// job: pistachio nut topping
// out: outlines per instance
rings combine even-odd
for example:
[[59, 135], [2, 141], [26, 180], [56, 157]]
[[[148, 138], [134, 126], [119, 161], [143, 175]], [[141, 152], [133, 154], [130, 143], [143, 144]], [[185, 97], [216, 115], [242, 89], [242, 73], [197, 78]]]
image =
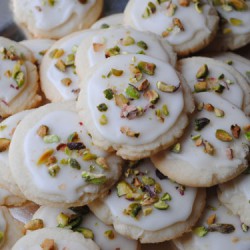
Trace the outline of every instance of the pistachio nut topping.
[[7, 226], [8, 226], [3, 212], [4, 211], [0, 210], [0, 246], [1, 248], [4, 243], [6, 235], [7, 230]]

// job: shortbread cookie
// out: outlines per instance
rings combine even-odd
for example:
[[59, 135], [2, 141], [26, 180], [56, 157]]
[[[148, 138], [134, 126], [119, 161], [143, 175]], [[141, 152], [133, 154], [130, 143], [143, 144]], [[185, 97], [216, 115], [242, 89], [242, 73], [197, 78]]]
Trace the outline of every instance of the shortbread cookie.
[[158, 35], [165, 41], [167, 41], [171, 44], [178, 55], [183, 56], [193, 53], [203, 48], [209, 44], [216, 34], [218, 22], [219, 18], [218, 18], [216, 10], [206, 1], [193, 2], [189, 0], [183, 0], [179, 1], [175, 0], [171, 1], [152, 1], [130, 0], [127, 5], [124, 15], [124, 24], [134, 27], [136, 29], [143, 31], [148, 31]]
[[40, 69], [40, 75], [41, 87], [47, 99], [48, 99], [52, 102], [60, 102], [66, 100], [76, 100], [79, 92], [79, 79], [75, 71], [75, 54], [79, 45], [84, 37], [87, 37], [96, 31], [82, 31], [80, 32], [76, 32], [54, 43], [54, 44], [47, 52], [43, 58]]
[[112, 226], [106, 225], [94, 215], [90, 212], [82, 214], [80, 209], [78, 208], [80, 213], [76, 213], [69, 209], [64, 209], [48, 207], [42, 206], [37, 210], [29, 224], [31, 225], [36, 220], [41, 220], [44, 227], [48, 227], [52, 228], [57, 227], [67, 228], [72, 230], [78, 232], [82, 233], [85, 238], [90, 238], [94, 240], [99, 247], [103, 250], [114, 250], [118, 249], [123, 250], [134, 250], [138, 249], [138, 241], [128, 239], [122, 236], [115, 232]]
[[0, 79], [1, 77], [0, 85], [1, 89], [0, 96], [0, 117], [6, 117], [13, 114], [23, 110], [38, 106], [41, 101], [41, 97], [37, 94], [38, 88], [38, 76], [36, 66], [32, 62], [34, 59], [32, 53], [27, 49], [23, 46], [16, 42], [10, 40], [6, 38], [0, 37], [0, 65], [1, 63], [0, 72]]
[[91, 26], [91, 29], [104, 29], [108, 28], [112, 26], [121, 25], [123, 24], [123, 17], [124, 19], [123, 13], [117, 13], [119, 14], [114, 14], [104, 17], [100, 19]]
[[244, 76], [249, 85], [250, 85], [250, 60], [239, 55], [234, 53], [228, 52], [223, 52], [225, 53], [210, 54], [210, 56], [217, 60], [223, 61], [224, 62], [232, 66], [233, 67]]
[[57, 104], [49, 104], [33, 111], [22, 120], [16, 130], [11, 142], [9, 155], [11, 171], [19, 187], [27, 199], [41, 205], [46, 205], [62, 207], [78, 206], [83, 205], [107, 193], [109, 188], [116, 182], [120, 175], [122, 160], [116, 156], [105, 152], [93, 146], [91, 139], [84, 127], [84, 120], [81, 120], [75, 110], [75, 102], [68, 102]]
[[26, 202], [26, 199], [23, 198], [15, 195], [5, 189], [1, 188], [0, 189], [0, 206], [19, 206]]
[[92, 136], [93, 142], [105, 150], [116, 150], [118, 155], [126, 159], [134, 160], [148, 157], [148, 156], [172, 145], [183, 133], [183, 129], [187, 126], [188, 120], [187, 114], [193, 111], [193, 100], [189, 89], [172, 66], [157, 59], [143, 55], [120, 55], [109, 58], [103, 62], [93, 67], [86, 78], [82, 83], [82, 88], [78, 100], [78, 109], [85, 122], [86, 127]]
[[156, 243], [175, 238], [187, 231], [196, 223], [205, 205], [205, 189], [190, 188], [182, 186], [170, 180], [155, 169], [154, 165], [147, 159], [139, 163], [138, 167], [127, 168], [122, 179], [115, 186], [107, 197], [95, 201], [89, 205], [91, 210], [102, 220], [107, 224], [113, 224], [116, 231], [125, 236], [138, 240], [142, 243]]
[[217, 35], [213, 42], [209, 46], [209, 50], [217, 51], [228, 50], [234, 50], [244, 46], [250, 42], [250, 0], [225, 0], [227, 1], [221, 0], [211, 0], [211, 1], [218, 12], [220, 17], [220, 21], [219, 30]]
[[30, 111], [28, 109], [27, 111], [23, 111], [11, 116], [0, 123], [0, 186], [3, 187], [8, 190], [12, 193], [20, 197], [25, 198], [20, 190], [17, 185], [11, 173], [11, 171], [9, 165], [9, 146], [16, 128], [20, 122]]
[[39, 0], [35, 1], [27, 0], [12, 0], [12, 5], [15, 20], [18, 25], [26, 30], [35, 38], [40, 38], [59, 39], [75, 31], [85, 29], [89, 27], [96, 21], [100, 14], [102, 10], [103, 4], [103, 0], [92, 0], [84, 1], [74, 0], [52, 1], [48, 0], [48, 1]]
[[98, 30], [91, 36], [85, 37], [81, 43], [77, 51], [75, 60], [76, 68], [77, 73], [82, 80], [85, 77], [89, 70], [89, 68], [103, 61], [112, 56], [123, 54], [144, 54], [161, 60], [165, 62], [168, 62], [174, 66], [175, 66], [176, 62], [176, 55], [173, 51], [172, 47], [166, 43], [162, 43], [155, 35], [148, 33], [140, 32], [132, 29], [120, 26], [107, 29]]
[[158, 154], [153, 156], [152, 159], [155, 165], [159, 170], [170, 178], [182, 184], [197, 187], [206, 187], [215, 185], [219, 183], [225, 182], [237, 176], [248, 167], [248, 158], [250, 154], [249, 143], [249, 133], [250, 121], [241, 110], [234, 105], [223, 99], [213, 93], [200, 93], [195, 95], [195, 99], [198, 111], [193, 116], [188, 129], [185, 134], [178, 143], [170, 150], [163, 151]]
[[184, 77], [194, 93], [210, 91], [215, 93], [229, 101], [233, 104], [237, 106], [238, 108], [243, 109], [246, 114], [250, 116], [250, 86], [244, 78], [231, 66], [213, 59], [204, 57], [194, 57], [190, 58], [183, 59], [178, 62], [178, 68]]
[[215, 192], [209, 190], [210, 195], [212, 193], [208, 199], [206, 209], [203, 214], [199, 221], [193, 229], [192, 233], [185, 234], [184, 236], [174, 240], [174, 242], [179, 250], [219, 250], [223, 249], [230, 250], [249, 250], [250, 242], [250, 230], [245, 226], [247, 225], [242, 224], [238, 216], [232, 215], [232, 213], [218, 201]]
[[75, 249], [84, 250], [101, 250], [91, 239], [86, 239], [76, 232], [72, 232], [71, 230], [58, 228], [43, 228], [45, 229], [40, 229], [32, 232], [23, 237], [13, 246], [12, 250], [23, 250], [21, 249], [38, 250], [42, 249], [45, 250], [49, 249], [56, 250], [77, 250]]
[[36, 64], [39, 66], [43, 57], [49, 48], [54, 44], [55, 40], [47, 39], [31, 39], [29, 40], [24, 40], [20, 42], [23, 45], [28, 48], [32, 51], [34, 56], [36, 60]]
[[250, 181], [250, 175], [248, 174], [244, 174], [231, 181], [224, 184], [219, 185], [218, 195], [221, 202], [235, 215], [241, 216], [240, 217], [241, 221], [247, 225], [248, 226], [250, 226], [250, 205], [249, 207], [250, 195], [249, 189]]
[[5, 207], [1, 206], [0, 209], [0, 249], [3, 250], [10, 250], [17, 240], [22, 237], [23, 233], [22, 235], [23, 224], [17, 221], [10, 215], [9, 210]]

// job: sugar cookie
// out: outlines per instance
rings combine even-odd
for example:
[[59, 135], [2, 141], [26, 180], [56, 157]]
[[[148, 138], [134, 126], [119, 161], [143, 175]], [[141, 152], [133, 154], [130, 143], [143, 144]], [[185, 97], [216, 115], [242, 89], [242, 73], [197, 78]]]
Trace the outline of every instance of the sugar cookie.
[[122, 25], [123, 23], [123, 13], [117, 13], [119, 14], [114, 14], [107, 16], [104, 17], [95, 22], [91, 27], [91, 29], [98, 29], [103, 28], [101, 29], [109, 28], [111, 26]]

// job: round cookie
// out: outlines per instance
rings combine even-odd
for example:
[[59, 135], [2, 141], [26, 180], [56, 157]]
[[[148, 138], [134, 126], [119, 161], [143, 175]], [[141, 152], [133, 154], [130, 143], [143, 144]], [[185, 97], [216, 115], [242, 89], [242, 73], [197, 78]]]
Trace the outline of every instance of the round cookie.
[[27, 199], [41, 205], [45, 205], [63, 207], [80, 206], [106, 194], [108, 190], [116, 181], [120, 176], [122, 160], [113, 154], [109, 154], [92, 145], [91, 139], [84, 126], [84, 120], [81, 120], [75, 110], [75, 102], [65, 102], [67, 103], [49, 104], [33, 111], [22, 120], [16, 130], [10, 146], [9, 153], [10, 167], [14, 178], [19, 187]]
[[193, 116], [188, 129], [185, 134], [174, 147], [170, 150], [163, 151], [151, 157], [155, 165], [159, 170], [170, 178], [184, 185], [199, 187], [207, 187], [215, 185], [219, 183], [225, 182], [237, 176], [248, 167], [248, 158], [250, 154], [249, 145], [249, 128], [250, 122], [243, 112], [234, 105], [212, 93], [205, 92], [194, 95], [198, 110]]
[[1, 188], [0, 189], [0, 206], [19, 206], [26, 202], [26, 199], [22, 198], [18, 196], [14, 195], [5, 189]]
[[199, 221], [193, 229], [193, 233], [188, 233], [179, 238], [174, 240], [175, 246], [176, 244], [178, 250], [222, 250], [220, 249], [234, 250], [238, 249], [243, 250], [248, 250], [250, 243], [250, 231], [244, 231], [242, 224], [238, 216], [233, 215], [230, 211], [219, 202], [214, 191], [213, 190], [209, 190], [210, 195], [208, 199], [206, 208], [202, 216]]
[[37, 94], [39, 86], [38, 85], [38, 76], [36, 66], [31, 62], [35, 60], [34, 59], [32, 53], [27, 49], [23, 46], [18, 43], [3, 37], [0, 37], [0, 61], [1, 65], [0, 72], [0, 76], [1, 80], [0, 85], [1, 90], [0, 97], [0, 117], [6, 117], [23, 110], [38, 106], [41, 101], [41, 96]]
[[131, 28], [126, 28], [122, 26], [108, 28], [106, 29], [96, 30], [96, 33], [93, 33], [92, 36], [85, 37], [81, 43], [77, 51], [75, 60], [76, 70], [78, 75], [82, 79], [88, 74], [89, 68], [103, 61], [112, 56], [123, 54], [144, 54], [161, 60], [169, 63], [175, 66], [176, 62], [176, 55], [173, 51], [172, 47], [166, 43], [162, 43], [155, 35], [148, 33], [140, 32], [135, 30]]
[[95, 201], [89, 205], [91, 210], [106, 224], [113, 224], [116, 231], [127, 237], [138, 240], [142, 243], [154, 243], [161, 242], [175, 238], [190, 230], [192, 226], [196, 223], [205, 205], [205, 190], [193, 188], [185, 187], [174, 182], [168, 179], [155, 169], [153, 164], [147, 159], [139, 163], [137, 167], [133, 166], [126, 169], [123, 177], [115, 186], [107, 197]]
[[78, 76], [75, 71], [75, 54], [79, 45], [84, 37], [87, 37], [96, 31], [79, 31], [81, 32], [76, 32], [65, 37], [54, 43], [54, 44], [47, 52], [44, 56], [41, 63], [40, 72], [40, 77], [41, 87], [47, 99], [48, 99], [52, 102], [60, 102], [66, 100], [76, 100], [79, 92], [79, 80]]
[[186, 80], [190, 87], [193, 92], [196, 93], [207, 91], [210, 91], [215, 93], [227, 100], [241, 109], [248, 115], [250, 115], [250, 86], [241, 74], [237, 71], [231, 66], [216, 60], [210, 58], [202, 57], [193, 57], [180, 60], [177, 66], [178, 69]]
[[91, 239], [86, 239], [76, 232], [73, 232], [70, 230], [58, 228], [43, 228], [45, 229], [40, 229], [32, 232], [23, 237], [13, 246], [12, 250], [30, 249], [34, 250], [38, 250], [42, 249], [44, 250], [49, 249], [56, 250], [54, 249], [61, 250], [74, 250], [78, 249], [85, 250], [101, 250]]
[[33, 56], [34, 54], [36, 60], [36, 64], [39, 66], [41, 63], [43, 57], [47, 51], [55, 42], [55, 40], [47, 39], [32, 39], [28, 40], [24, 40], [19, 43], [26, 47], [30, 49], [33, 53]]
[[217, 35], [213, 42], [209, 45], [208, 50], [214, 51], [233, 50], [237, 49], [246, 45], [250, 42], [250, 25], [249, 27], [250, 19], [250, 0], [243, 1], [245, 0], [229, 0], [225, 1], [221, 0], [210, 0], [216, 9], [220, 17], [219, 28]]
[[92, 136], [94, 144], [106, 150], [116, 150], [118, 155], [126, 159], [135, 160], [148, 157], [148, 156], [172, 145], [183, 133], [183, 129], [187, 126], [188, 120], [187, 114], [193, 111], [193, 100], [189, 90], [183, 80], [171, 65], [154, 58], [143, 55], [118, 55], [107, 59], [104, 62], [92, 67], [89, 73], [83, 81], [77, 104], [80, 115], [85, 121], [86, 128]]
[[16, 128], [22, 119], [30, 112], [32, 112], [30, 110], [26, 110], [15, 114], [15, 115], [9, 117], [0, 123], [0, 186], [3, 187], [8, 190], [12, 193], [24, 199], [25, 198], [16, 183], [11, 173], [10, 167], [9, 164], [9, 146]]
[[113, 14], [102, 18], [95, 22], [91, 27], [91, 29], [98, 29], [103, 28], [101, 29], [109, 28], [111, 26], [122, 25], [123, 23], [123, 17], [124, 19], [123, 13], [119, 13], [117, 14]]
[[10, 215], [9, 210], [5, 207], [1, 206], [0, 209], [0, 231], [1, 235], [0, 242], [0, 246], [1, 250], [7, 250], [12, 249], [12, 247], [16, 242], [17, 240], [23, 236], [22, 232], [23, 226], [23, 224], [17, 221]]
[[75, 31], [76, 31], [88, 28], [96, 21], [100, 14], [102, 10], [103, 4], [103, 0], [96, 0], [82, 1], [76, 0], [46, 1], [38, 0], [34, 1], [28, 0], [12, 0], [12, 6], [15, 22], [29, 34], [34, 38], [38, 38], [59, 39]]
[[196, 52], [208, 45], [216, 35], [219, 18], [216, 11], [206, 0], [195, 3], [189, 0], [183, 0], [179, 1], [175, 0], [171, 1], [150, 1], [130, 0], [127, 5], [124, 14], [124, 24], [131, 26], [141, 31], [148, 31], [156, 34], [161, 37], [164, 41], [168, 41], [173, 47], [176, 53], [181, 56], [187, 56], [188, 54]]
[[[114, 250], [118, 249], [123, 250], [138, 250], [139, 244], [137, 241], [128, 239], [122, 236], [115, 232], [112, 226], [106, 225], [94, 215], [83, 210], [83, 214], [80, 208], [79, 211], [81, 213], [76, 213], [69, 209], [64, 209], [48, 207], [42, 206], [37, 210], [32, 219], [32, 220], [39, 219], [43, 221], [44, 227], [48, 227], [52, 228], [59, 227], [63, 227], [72, 229], [74, 231], [82, 232], [83, 236], [92, 238], [96, 243], [102, 250]], [[72, 222], [77, 220], [79, 218], [79, 222], [77, 225], [71, 226]]]
[[232, 181], [219, 185], [218, 193], [218, 197], [222, 204], [226, 206], [234, 215], [238, 215], [243, 223], [244, 223], [248, 226], [250, 226], [250, 210], [249, 206], [250, 194], [249, 190], [250, 176], [249, 174], [243, 174]]

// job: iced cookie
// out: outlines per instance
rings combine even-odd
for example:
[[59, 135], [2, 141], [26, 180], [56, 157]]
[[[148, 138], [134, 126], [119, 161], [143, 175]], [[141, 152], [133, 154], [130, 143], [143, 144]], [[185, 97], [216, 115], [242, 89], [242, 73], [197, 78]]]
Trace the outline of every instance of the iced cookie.
[[127, 237], [138, 240], [142, 243], [157, 243], [175, 238], [187, 231], [196, 223], [205, 205], [205, 190], [193, 188], [185, 187], [170, 180], [155, 169], [154, 165], [147, 159], [141, 162], [136, 166], [128, 167], [124, 173], [123, 177], [116, 185], [108, 196], [103, 199], [97, 200], [90, 204], [90, 208], [105, 224], [113, 224], [116, 231]]
[[24, 40], [20, 42], [22, 45], [28, 48], [32, 51], [34, 56], [36, 60], [36, 64], [39, 66], [43, 57], [49, 48], [54, 44], [55, 40], [47, 39], [31, 39], [29, 40]]
[[48, 99], [52, 102], [60, 102], [66, 100], [76, 100], [79, 92], [79, 80], [78, 76], [75, 71], [75, 54], [79, 45], [84, 37], [87, 37], [96, 31], [82, 31], [73, 33], [54, 43], [54, 44], [47, 52], [43, 57], [40, 69], [40, 75], [41, 87], [47, 99]]
[[229, 101], [236, 106], [241, 109], [248, 115], [250, 115], [250, 86], [242, 75], [231, 66], [213, 59], [204, 57], [193, 57], [180, 60], [177, 67], [187, 82], [194, 93], [205, 92], [209, 91], [215, 93], [225, 99]]
[[161, 37], [163, 41], [167, 41], [171, 44], [178, 55], [183, 56], [193, 53], [207, 46], [214, 37], [217, 31], [218, 19], [219, 21], [216, 10], [206, 1], [202, 1], [194, 2], [189, 0], [157, 1], [152, 1], [130, 0], [127, 5], [124, 14], [124, 24], [131, 26], [141, 31], [148, 31], [156, 34]]
[[8, 190], [12, 193], [20, 197], [25, 198], [20, 190], [17, 185], [11, 173], [11, 171], [9, 165], [9, 147], [14, 133], [16, 128], [20, 122], [30, 111], [26, 110], [28, 111], [23, 111], [9, 117], [0, 123], [0, 186], [3, 187]]
[[38, 85], [38, 75], [36, 67], [32, 62], [34, 59], [32, 53], [27, 49], [23, 46], [17, 43], [6, 38], [0, 37], [0, 79], [1, 77], [0, 86], [1, 90], [0, 95], [0, 117], [6, 117], [23, 110], [38, 106], [41, 101], [41, 97], [37, 94], [39, 86]]
[[75, 60], [76, 68], [77, 73], [82, 80], [85, 77], [89, 70], [89, 68], [103, 61], [107, 58], [118, 55], [123, 54], [144, 54], [161, 60], [165, 62], [168, 62], [174, 66], [175, 66], [176, 62], [176, 55], [173, 51], [172, 47], [166, 43], [162, 43], [155, 35], [148, 33], [140, 32], [129, 28], [121, 27], [114, 27], [107, 29], [98, 30], [91, 36], [85, 37], [81, 43], [77, 51]]
[[223, 249], [232, 250], [249, 250], [250, 242], [250, 230], [245, 226], [247, 225], [242, 224], [238, 216], [233, 215], [230, 211], [219, 202], [217, 198], [215, 193], [210, 190], [208, 192], [213, 194], [208, 199], [206, 208], [200, 220], [193, 229], [192, 233], [186, 234], [178, 239], [174, 240], [178, 250], [219, 250]]
[[94, 240], [99, 247], [103, 250], [114, 250], [118, 249], [123, 250], [134, 250], [138, 249], [138, 241], [128, 239], [122, 236], [115, 232], [112, 226], [106, 225], [84, 207], [82, 208], [77, 208], [76, 213], [69, 209], [62, 209], [42, 206], [37, 210], [32, 219], [27, 225], [33, 225], [31, 223], [39, 220], [44, 227], [48, 227], [52, 228], [57, 227], [67, 228], [80, 233], [86, 238], [90, 238]]
[[3, 250], [10, 250], [17, 240], [23, 236], [22, 231], [23, 227], [22, 223], [21, 223], [17, 221], [10, 215], [9, 211], [6, 207], [0, 206], [0, 249]]
[[123, 13], [117, 13], [119, 14], [114, 14], [104, 17], [100, 19], [91, 26], [91, 29], [104, 29], [108, 28], [112, 26], [121, 25], [123, 24]]
[[207, 187], [230, 180], [237, 176], [248, 167], [248, 158], [250, 154], [249, 145], [250, 136], [249, 135], [250, 119], [239, 109], [234, 105], [212, 93], [200, 93], [195, 95], [195, 99], [198, 111], [193, 115], [188, 129], [185, 134], [174, 147], [170, 150], [163, 151], [153, 156], [152, 159], [155, 165], [159, 170], [170, 178], [184, 185], [199, 187]]
[[250, 193], [249, 189], [250, 181], [250, 177], [249, 173], [247, 174], [243, 174], [237, 178], [232, 180], [232, 181], [219, 185], [218, 193], [219, 199], [234, 215], [238, 215], [243, 223], [244, 223], [248, 226], [250, 226], [250, 207], [249, 203], [250, 199]]
[[77, 250], [75, 249], [84, 250], [101, 250], [91, 239], [86, 239], [76, 232], [72, 232], [71, 230], [58, 228], [43, 228], [45, 229], [40, 229], [32, 232], [23, 237], [13, 246], [12, 250], [49, 250]]
[[230, 65], [243, 75], [247, 81], [250, 86], [250, 60], [234, 53], [228, 52], [223, 52], [225, 53], [210, 54], [214, 59], [222, 61]]
[[103, 0], [87, 0], [89, 1], [81, 0], [63, 0], [59, 1], [49, 0], [34, 0], [36, 1], [28, 0], [12, 0], [12, 7], [15, 21], [25, 32], [29, 34], [34, 38], [38, 38], [59, 39], [75, 31], [76, 31], [88, 28], [97, 20], [102, 10], [103, 4]]
[[92, 67], [89, 73], [82, 83], [77, 105], [80, 112], [80, 116], [85, 120], [86, 127], [92, 136], [93, 142], [105, 150], [116, 150], [118, 155], [122, 156], [123, 158], [133, 160], [145, 158], [152, 154], [170, 146], [182, 135], [183, 129], [187, 126], [188, 120], [187, 114], [193, 111], [193, 100], [189, 90], [183, 80], [171, 65], [154, 58], [143, 55], [119, 55], [106, 59], [104, 62]]
[[106, 194], [108, 190], [116, 181], [120, 175], [122, 160], [115, 155], [106, 153], [93, 145], [90, 136], [85, 129], [84, 124], [84, 120], [80, 119], [75, 110], [75, 102], [68, 102], [57, 104], [49, 104], [33, 111], [22, 120], [16, 130], [11, 142], [9, 155], [11, 171], [16, 182], [27, 199], [41, 205], [46, 205], [62, 207], [80, 206]]
[[23, 204], [24, 202], [25, 204], [26, 199], [22, 198], [18, 196], [14, 195], [5, 189], [1, 188], [0, 189], [0, 206], [19, 206]]
[[219, 30], [216, 37], [209, 47], [209, 49], [215, 51], [230, 50], [234, 50], [244, 46], [250, 42], [250, 0], [225, 0], [227, 1], [221, 0], [211, 0], [211, 1], [219, 14], [220, 18]]

